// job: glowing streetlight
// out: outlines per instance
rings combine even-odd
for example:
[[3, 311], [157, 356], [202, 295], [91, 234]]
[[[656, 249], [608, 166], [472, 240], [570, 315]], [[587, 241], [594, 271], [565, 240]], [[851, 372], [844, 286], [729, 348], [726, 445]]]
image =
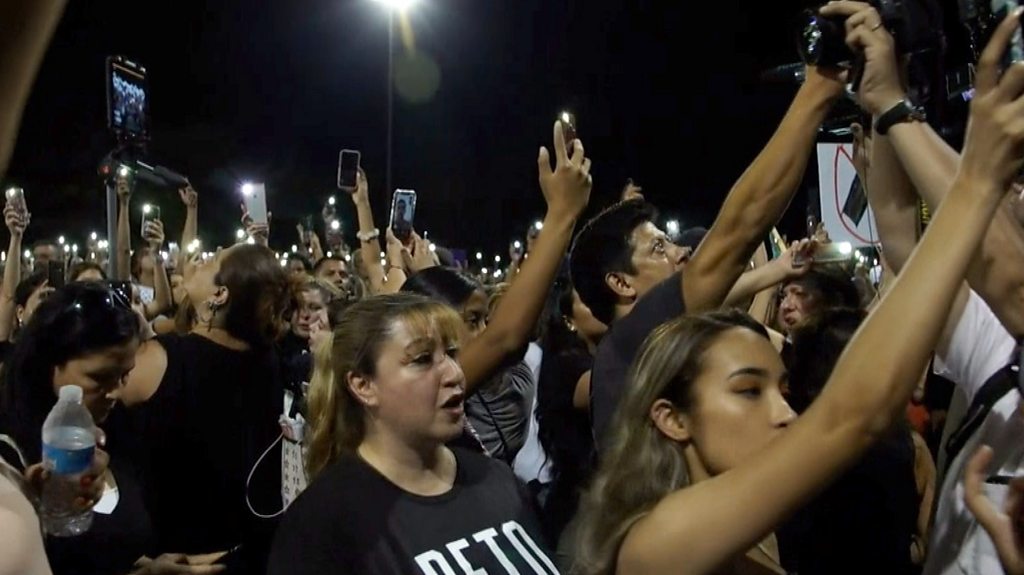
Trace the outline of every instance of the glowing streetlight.
[[392, 10], [400, 12], [405, 12], [415, 4], [417, 0], [374, 0]]

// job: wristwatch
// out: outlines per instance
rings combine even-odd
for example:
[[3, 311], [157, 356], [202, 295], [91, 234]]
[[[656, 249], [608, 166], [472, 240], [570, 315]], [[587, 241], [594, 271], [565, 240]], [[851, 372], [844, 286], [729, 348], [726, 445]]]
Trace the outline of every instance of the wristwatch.
[[926, 121], [926, 113], [920, 108], [914, 106], [907, 100], [905, 99], [900, 101], [878, 117], [874, 125], [874, 131], [880, 135], [884, 135], [896, 124], [907, 122], [922, 122]]

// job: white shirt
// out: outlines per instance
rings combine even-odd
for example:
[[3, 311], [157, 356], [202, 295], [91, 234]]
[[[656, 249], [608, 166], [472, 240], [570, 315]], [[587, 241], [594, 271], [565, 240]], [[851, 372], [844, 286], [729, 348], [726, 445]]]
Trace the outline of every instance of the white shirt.
[[[538, 479], [542, 483], [547, 483], [551, 481], [550, 463], [539, 441], [536, 416], [537, 400], [539, 393], [535, 393], [529, 419], [527, 433], [523, 446], [517, 454], [513, 464], [513, 470], [516, 476], [526, 483]], [[537, 344], [531, 343], [523, 361], [529, 366], [534, 376], [534, 381], [540, 384], [540, 369], [543, 357], [543, 351]]]
[[[992, 541], [965, 506], [962, 476], [966, 462], [983, 443], [994, 450], [993, 462], [989, 469], [990, 474], [1015, 476], [1024, 474], [1024, 413], [1021, 409], [1021, 393], [1014, 389], [996, 402], [988, 416], [951, 463], [938, 495], [939, 500], [923, 575], [999, 574], [1003, 572]], [[955, 329], [945, 356], [936, 358], [935, 372], [953, 381], [967, 394], [969, 404], [987, 379], [1011, 362], [1015, 341], [981, 298], [972, 291]], [[987, 496], [998, 509], [1003, 507], [1007, 486], [984, 483], [984, 488]]]

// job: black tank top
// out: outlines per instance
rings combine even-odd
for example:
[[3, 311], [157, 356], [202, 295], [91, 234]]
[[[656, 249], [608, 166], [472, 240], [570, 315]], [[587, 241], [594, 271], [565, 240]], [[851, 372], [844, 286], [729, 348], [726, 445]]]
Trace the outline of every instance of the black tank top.
[[[241, 351], [230, 350], [201, 336], [169, 334], [156, 339], [167, 353], [167, 369], [159, 387], [151, 399], [136, 410], [144, 425], [148, 451], [146, 496], [163, 552], [204, 553], [228, 550], [241, 545], [249, 550], [266, 552], [277, 520], [261, 520], [250, 512], [245, 495], [258, 513], [270, 516], [281, 509], [281, 459], [278, 418], [283, 406], [283, 388], [278, 361], [273, 349]], [[264, 452], [264, 456], [247, 489], [247, 478]]]

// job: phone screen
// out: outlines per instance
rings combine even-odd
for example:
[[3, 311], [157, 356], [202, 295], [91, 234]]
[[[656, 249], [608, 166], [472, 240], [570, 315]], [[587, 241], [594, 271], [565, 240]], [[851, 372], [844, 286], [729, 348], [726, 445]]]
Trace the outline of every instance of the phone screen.
[[59, 261], [49, 261], [47, 265], [47, 282], [48, 286], [54, 289], [61, 289], [65, 284], [65, 279], [63, 263]]
[[26, 210], [26, 206], [24, 194], [24, 189], [17, 187], [11, 187], [6, 190], [6, 199], [9, 204], [20, 213], [24, 213]]
[[242, 189], [243, 198], [247, 212], [253, 223], [260, 224], [268, 224], [268, 218], [265, 185], [260, 182], [255, 184], [243, 184]]
[[151, 221], [156, 221], [161, 220], [161, 210], [159, 206], [145, 204], [143, 207], [143, 214], [141, 228], [142, 237], [146, 237], [146, 224]]
[[148, 98], [145, 68], [128, 60], [118, 57], [112, 57], [107, 60], [108, 76], [107, 90], [108, 96], [108, 126], [118, 134], [123, 134], [142, 139], [148, 137]]
[[567, 150], [571, 152], [572, 142], [577, 138], [576, 125], [576, 119], [573, 113], [567, 112], [562, 112], [559, 117], [559, 119], [562, 123], [563, 127], [563, 136]]
[[390, 220], [390, 225], [396, 238], [404, 242], [409, 238], [413, 229], [417, 197], [416, 192], [412, 190], [396, 189], [393, 196]]
[[358, 171], [360, 166], [361, 156], [360, 151], [347, 150], [341, 150], [339, 156], [338, 179], [337, 185], [339, 189], [354, 190], [357, 185]]

